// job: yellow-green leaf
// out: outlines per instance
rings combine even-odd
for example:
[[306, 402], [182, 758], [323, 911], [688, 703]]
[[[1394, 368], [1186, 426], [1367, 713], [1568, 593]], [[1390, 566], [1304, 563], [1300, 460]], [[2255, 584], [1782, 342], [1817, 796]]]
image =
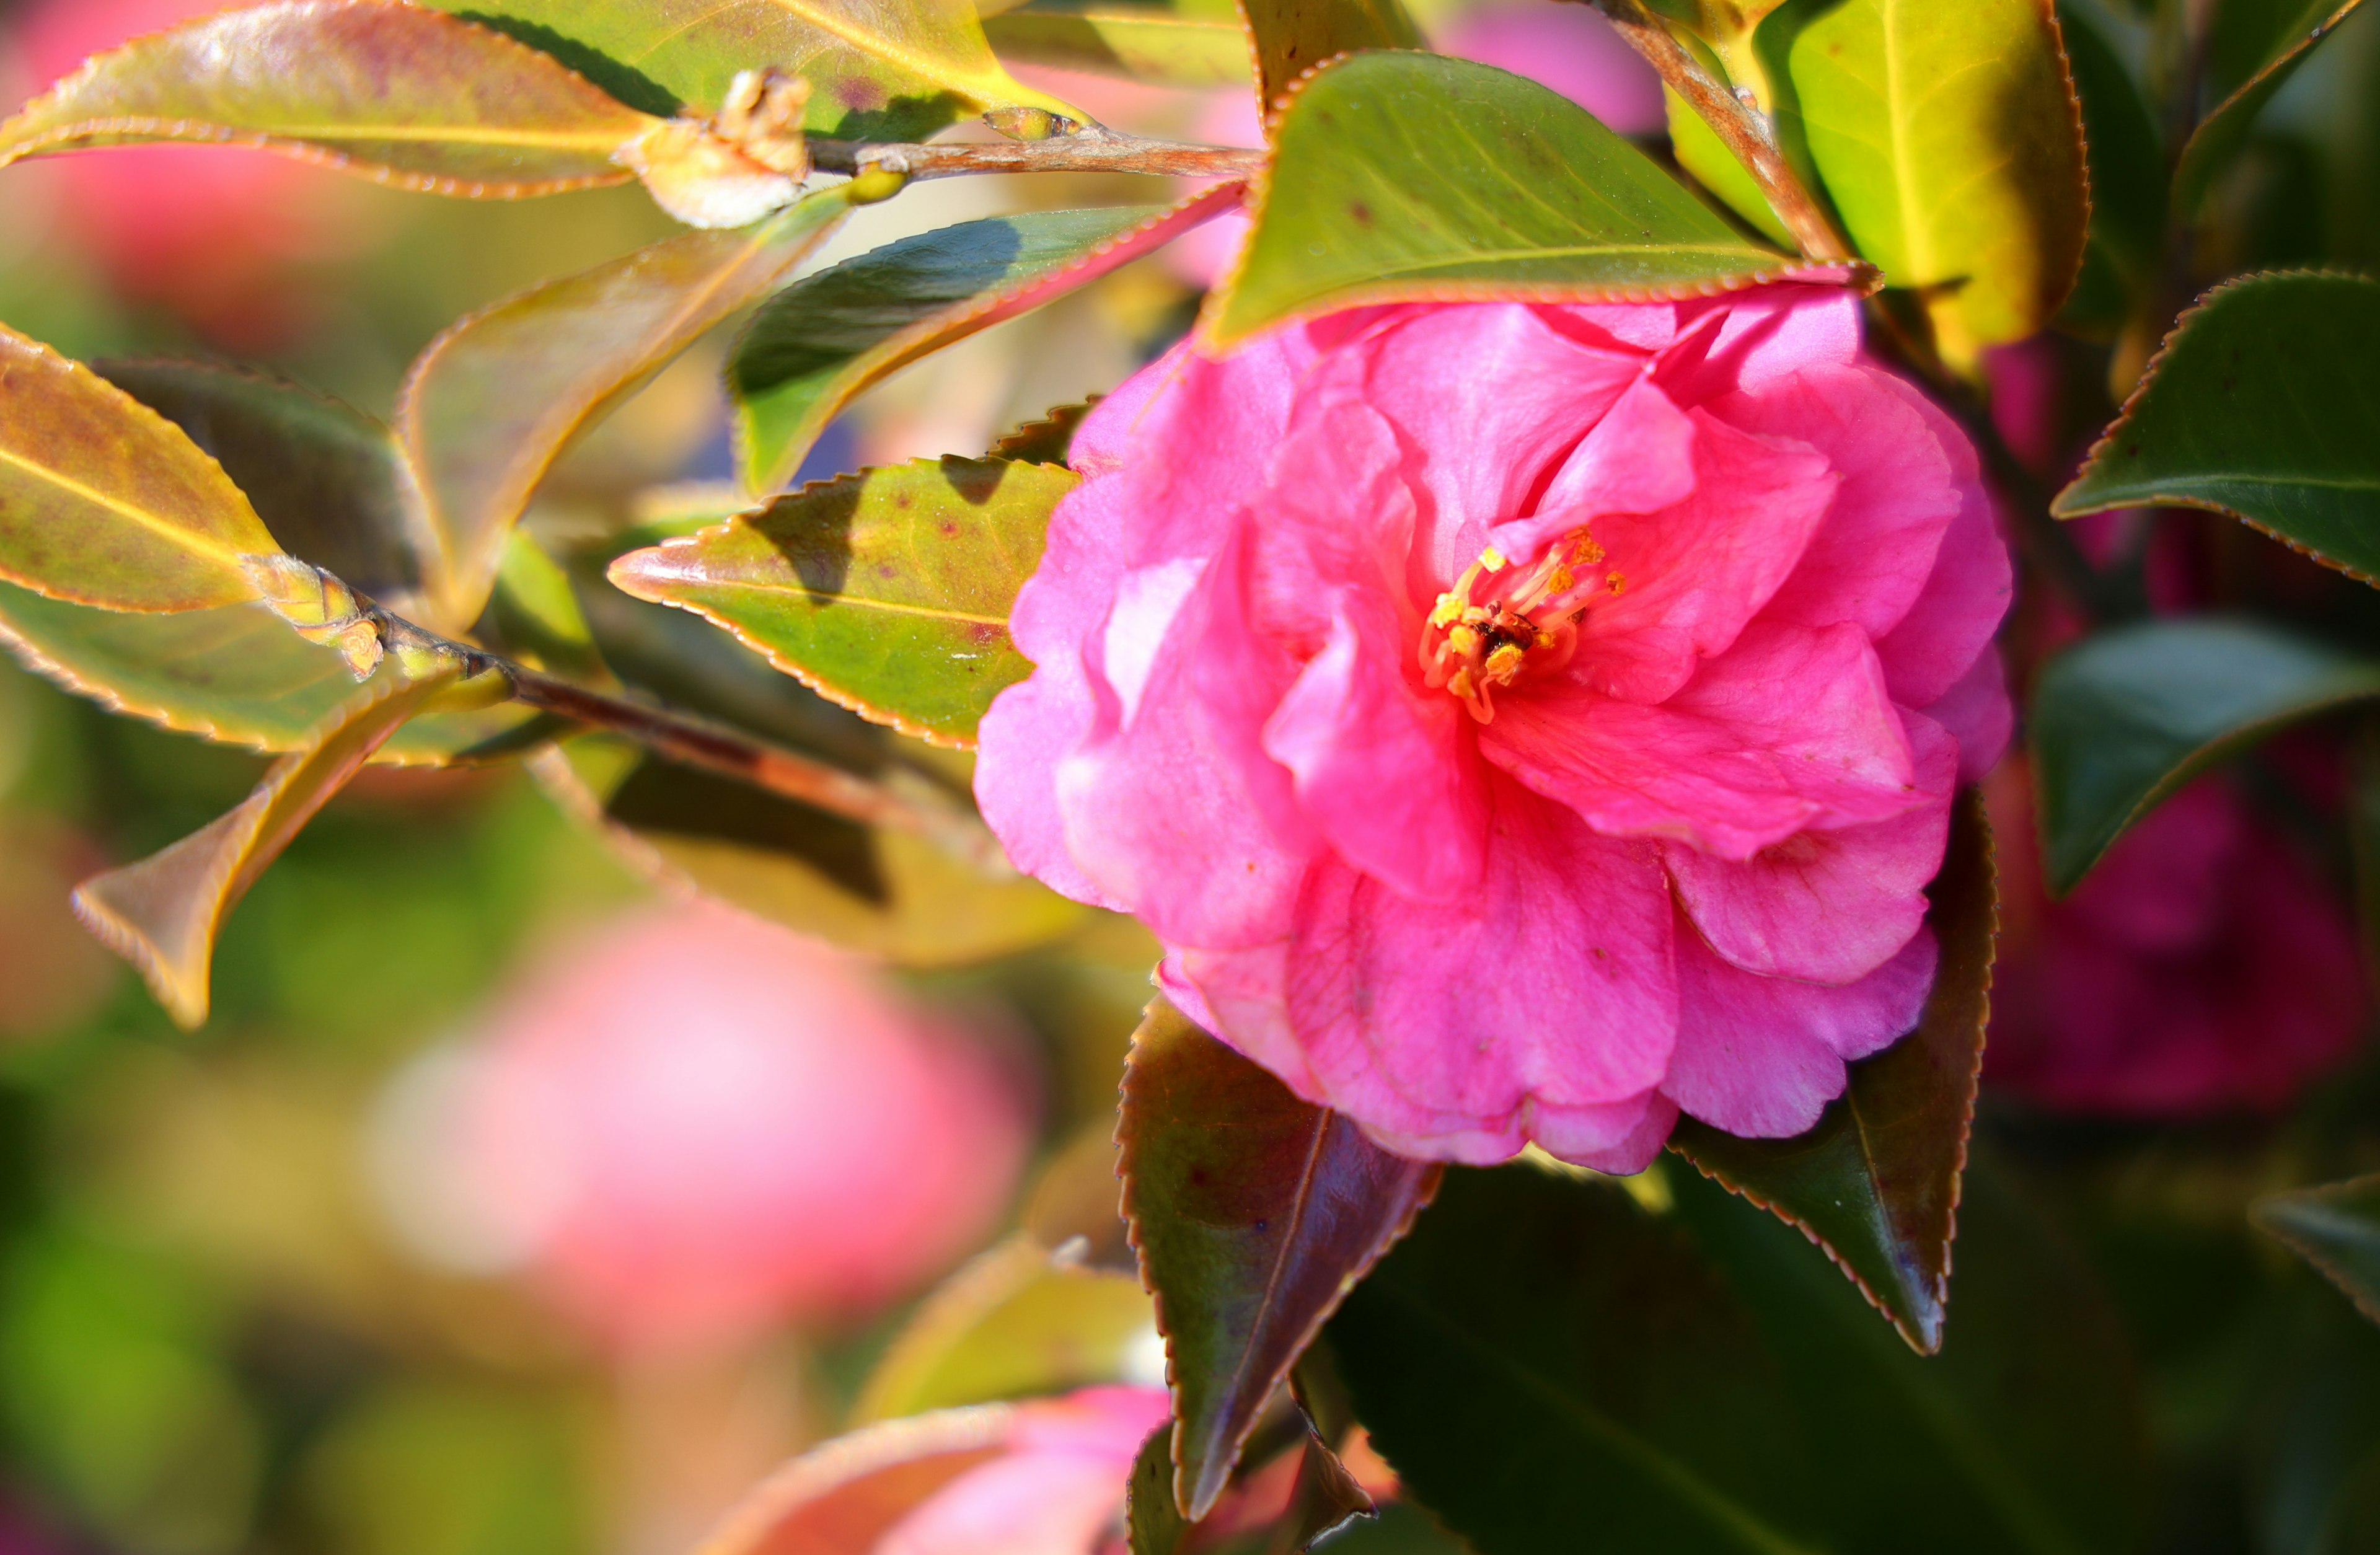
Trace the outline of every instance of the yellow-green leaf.
[[1233, 6], [1192, 0], [1174, 5], [1135, 4], [1128, 0], [1034, 0], [1028, 4], [984, 18], [985, 31], [996, 52], [1005, 59], [1186, 88], [1240, 85], [1251, 79], [1248, 37]]
[[1305, 73], [1342, 52], [1376, 49], [1418, 49], [1426, 46], [1418, 29], [1399, 0], [1238, 0], [1255, 55], [1260, 106], [1269, 111]]

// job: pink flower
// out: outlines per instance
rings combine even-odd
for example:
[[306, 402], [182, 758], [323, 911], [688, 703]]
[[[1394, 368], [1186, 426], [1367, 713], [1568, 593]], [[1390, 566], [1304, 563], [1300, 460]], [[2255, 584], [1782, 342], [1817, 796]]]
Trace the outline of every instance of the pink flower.
[[1061, 507], [1013, 626], [1038, 673], [1002, 696], [984, 723], [977, 793], [1016, 863], [1064, 893], [1143, 917], [1168, 947], [1160, 979], [1185, 1011], [1310, 1099], [1346, 1112], [1388, 1147], [1426, 1158], [1490, 1162], [1535, 1139], [1558, 1156], [1614, 1171], [1640, 1168], [1684, 1110], [1741, 1135], [1797, 1134], [1845, 1084], [1844, 1064], [1907, 1030], [1933, 974], [1922, 889], [1939, 866], [1954, 784], [1997, 759], [2011, 717], [1990, 639], [2010, 599], [2010, 570], [1969, 445], [1939, 410], [1861, 356], [1855, 299], [1833, 288], [1780, 286], [1671, 306], [1398, 306], [1284, 326], [1216, 360], [1182, 348], [1130, 380], [1085, 423], [1074, 450], [1086, 481]]
[[2145, 1118], [2177, 1118], [2240, 1110], [2278, 1111], [2309, 1081], [2348, 1057], [2362, 1041], [2368, 1006], [2355, 933], [2345, 910], [2282, 840], [2256, 820], [2218, 778], [2203, 779], [2181, 790], [2127, 833], [2068, 899], [2050, 902], [2039, 881], [2026, 768], [2012, 760], [1987, 785], [1995, 830], [2010, 843], [2001, 849], [2003, 931], [1986, 1060], [1986, 1077], [2051, 1108]]
[[1118, 1543], [1131, 1467], [1143, 1440], [1170, 1415], [1170, 1400], [1165, 1389], [1116, 1386], [1086, 1390], [1062, 1399], [1026, 1402], [1015, 1405], [999, 1454], [960, 1475], [916, 1507], [873, 1546], [874, 1555], [1094, 1555]]

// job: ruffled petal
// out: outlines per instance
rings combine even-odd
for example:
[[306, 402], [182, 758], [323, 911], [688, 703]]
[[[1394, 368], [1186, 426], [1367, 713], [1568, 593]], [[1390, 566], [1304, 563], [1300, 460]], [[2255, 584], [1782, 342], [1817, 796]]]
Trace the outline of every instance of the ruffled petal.
[[1908, 707], [1925, 709], [1943, 697], [1968, 674], [1996, 635], [2013, 598], [2013, 571], [1973, 448], [1956, 424], [1909, 384], [1885, 375], [1878, 375], [1899, 398], [1916, 408], [1949, 457], [1961, 505], [1946, 530], [1935, 565], [1914, 603], [1892, 631], [1876, 639], [1877, 651], [1895, 698]]
[[1861, 334], [1860, 304], [1856, 293], [1842, 287], [1789, 284], [1752, 288], [1678, 309], [1675, 340], [1664, 350], [1655, 372], [1665, 388], [1682, 403], [1704, 403], [1734, 392], [1759, 393], [1799, 371], [1821, 365], [1848, 366], [1860, 359]]
[[1960, 753], [1959, 780], [1961, 784], [1980, 783], [1998, 763], [2013, 737], [2015, 710], [2007, 690], [2005, 672], [1998, 651], [1987, 646], [1962, 677], [1941, 697], [1920, 711], [1924, 715], [1945, 728], [1956, 741]]
[[1694, 422], [1647, 378], [1639, 377], [1562, 464], [1532, 516], [1507, 519], [1490, 528], [1489, 541], [1509, 558], [1526, 559], [1538, 555], [1549, 542], [1608, 514], [1651, 514], [1675, 506], [1689, 497], [1696, 484]]

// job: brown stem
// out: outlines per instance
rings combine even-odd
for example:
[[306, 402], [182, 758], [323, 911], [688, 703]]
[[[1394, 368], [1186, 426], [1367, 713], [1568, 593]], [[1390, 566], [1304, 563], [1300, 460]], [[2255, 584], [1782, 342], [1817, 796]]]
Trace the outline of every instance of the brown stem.
[[1268, 154], [1262, 151], [1195, 145], [1145, 139], [1090, 125], [1075, 132], [1038, 140], [905, 144], [813, 140], [808, 142], [814, 165], [826, 172], [856, 174], [874, 168], [921, 179], [966, 174], [1050, 172], [1113, 172], [1197, 178], [1248, 178], [1262, 170]]
[[1746, 169], [1805, 256], [1823, 262], [1849, 261], [1856, 257], [1815, 197], [1800, 182], [1782, 155], [1768, 122], [1712, 77], [1660, 20], [1646, 11], [1639, 0], [1592, 0], [1623, 37], [1697, 113]]

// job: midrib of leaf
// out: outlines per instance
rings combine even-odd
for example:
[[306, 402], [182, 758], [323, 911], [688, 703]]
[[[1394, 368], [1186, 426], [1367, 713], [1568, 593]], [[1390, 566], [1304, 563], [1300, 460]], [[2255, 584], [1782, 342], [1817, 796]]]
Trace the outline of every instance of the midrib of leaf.
[[[1495, 261], [1537, 258], [1590, 258], [1633, 254], [1647, 251], [1645, 245], [1585, 245], [1470, 250], [1458, 257], [1444, 257], [1366, 267], [1374, 276], [1384, 277]], [[1666, 254], [1701, 254], [1724, 259], [1768, 261], [1778, 258], [1756, 249], [1710, 245], [1660, 245], [1660, 251]]]
[[923, 59], [912, 50], [881, 34], [854, 28], [840, 18], [821, 14], [797, 0], [726, 0], [722, 4], [692, 18], [677, 28], [660, 36], [627, 62], [640, 65], [674, 41], [722, 17], [756, 3], [771, 6], [868, 55], [897, 65], [928, 80], [965, 90], [965, 94], [981, 102], [987, 95], [981, 89], [994, 80], [982, 70], [968, 74]]
[[1281, 1239], [1250, 1326], [1251, 1341], [1243, 1345], [1231, 1377], [1226, 1398], [1237, 1398], [1246, 1382], [1255, 1354], [1254, 1333], [1266, 1320], [1277, 1302], [1280, 1286], [1291, 1260], [1291, 1253], [1310, 1206], [1314, 1182], [1332, 1115], [1326, 1112], [1319, 1114], [1312, 1126], [1308, 1150], [1301, 1170], [1288, 1219], [1288, 1234]]
[[2303, 487], [2355, 492], [2380, 492], [2380, 478], [2337, 478], [2219, 471], [2214, 472], [2193, 471], [2187, 475], [2165, 479], [2146, 479], [2122, 483], [2108, 483], [2090, 495], [2093, 502], [2108, 493], [2157, 491], [2168, 487], [2180, 488], [2220, 482], [2262, 487], [2288, 488]]
[[237, 567], [243, 553], [226, 547], [202, 532], [161, 521], [144, 510], [136, 508], [44, 466], [34, 463], [5, 448], [0, 448], [0, 459], [74, 495], [123, 516], [164, 540]]
[[1912, 135], [1906, 116], [1907, 103], [1901, 82], [1900, 21], [1902, 14], [1900, 0], [1880, 0], [1884, 14], [1887, 118], [1891, 143], [1891, 171], [1909, 280], [1933, 275], [1932, 252], [1915, 201], [1914, 181], [1910, 173], [1909, 151]]
[[[622, 143], [619, 137], [591, 132], [567, 133], [533, 130], [397, 124], [353, 125], [273, 124], [240, 132], [264, 137], [330, 140], [367, 140], [433, 143], [453, 142], [607, 152]], [[211, 123], [203, 118], [154, 115], [123, 115], [79, 119], [55, 128], [21, 146], [30, 149], [77, 135]]]
[[[965, 624], [1007, 628], [1007, 617], [893, 601], [846, 591], [825, 594], [821, 602], [826, 605], [843, 605]], [[794, 591], [783, 585], [723, 581], [709, 585], [723, 591], [738, 591], [771, 598]], [[815, 591], [803, 588], [798, 591], [814, 599], [820, 598]]]

